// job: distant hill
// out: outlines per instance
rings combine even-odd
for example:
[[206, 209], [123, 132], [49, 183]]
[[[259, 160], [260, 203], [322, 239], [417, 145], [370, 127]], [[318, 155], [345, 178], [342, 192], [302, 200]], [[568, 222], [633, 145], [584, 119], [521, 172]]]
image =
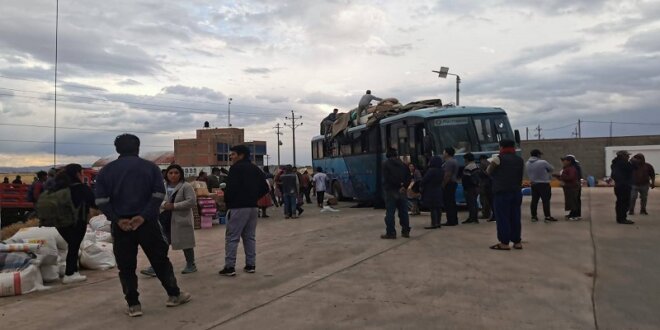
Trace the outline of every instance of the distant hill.
[[[41, 170], [47, 171], [52, 167], [50, 166], [30, 166], [28, 167], [0, 167], [0, 173], [8, 173], [6, 174], [15, 173], [35, 173]], [[80, 164], [84, 167], [91, 167], [91, 164]]]

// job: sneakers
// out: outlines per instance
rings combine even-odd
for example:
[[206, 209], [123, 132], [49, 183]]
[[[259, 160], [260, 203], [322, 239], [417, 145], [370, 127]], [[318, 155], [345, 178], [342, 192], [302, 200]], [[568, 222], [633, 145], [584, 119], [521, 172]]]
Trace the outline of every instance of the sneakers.
[[641, 210], [640, 213], [640, 215], [648, 215], [647, 211], [645, 210]]
[[187, 274], [197, 272], [196, 264], [195, 266], [194, 264], [189, 266], [188, 265], [182, 270], [181, 274]]
[[531, 222], [538, 222], [539, 220], [537, 216], [532, 216], [531, 218]]
[[234, 276], [236, 275], [235, 268], [230, 268], [226, 267], [219, 271], [219, 275], [226, 276]]
[[409, 238], [410, 236], [409, 232], [403, 232], [402, 231], [401, 236], [405, 238]]
[[152, 266], [148, 268], [144, 269], [140, 271], [141, 274], [152, 277], [156, 277], [157, 276]]
[[578, 221], [582, 219], [581, 217], [577, 216], [572, 216], [574, 217], [569, 217], [568, 220], [571, 221]]
[[379, 237], [382, 239], [396, 239], [396, 235], [392, 235], [384, 234]]
[[634, 222], [626, 219], [627, 220], [617, 221], [617, 223], [622, 224], [634, 224]]
[[558, 221], [557, 219], [550, 216], [549, 217], [545, 217], [544, 221], [547, 222], [554, 222]]
[[175, 307], [186, 303], [190, 301], [192, 297], [190, 293], [184, 292], [182, 290], [178, 296], [170, 296], [167, 301], [166, 306], [169, 307]]
[[634, 215], [635, 214], [634, 211], [630, 211], [629, 210], [628, 215]]
[[75, 274], [69, 275], [65, 275], [62, 280], [62, 283], [65, 284], [70, 284], [75, 283], [82, 282], [87, 280], [87, 277], [83, 275], [82, 275], [78, 272], [73, 273]]
[[129, 306], [127, 310], [127, 315], [130, 317], [139, 317], [143, 315], [143, 313], [141, 309], [141, 305], [138, 304], [138, 305]]
[[463, 224], [478, 223], [478, 220], [474, 219], [468, 219], [464, 221], [461, 223]]
[[252, 265], [247, 265], [244, 267], [244, 271], [247, 273], [255, 273], [256, 271], [256, 267]]

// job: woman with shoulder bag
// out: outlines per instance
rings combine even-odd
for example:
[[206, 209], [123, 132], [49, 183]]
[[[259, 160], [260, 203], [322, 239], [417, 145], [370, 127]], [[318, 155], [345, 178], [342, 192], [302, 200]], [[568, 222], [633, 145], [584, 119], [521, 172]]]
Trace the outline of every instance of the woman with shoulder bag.
[[[183, 269], [182, 274], [192, 273], [197, 271], [194, 254], [195, 240], [193, 222], [193, 213], [192, 209], [196, 206], [196, 195], [192, 186], [185, 181], [183, 169], [178, 165], [174, 164], [167, 167], [167, 174], [165, 178], [166, 190], [166, 197], [161, 206], [161, 212], [159, 219], [163, 232], [173, 250], [183, 250], [186, 261], [186, 267]], [[150, 268], [141, 271], [142, 274], [150, 276], [157, 276], [151, 266]]]

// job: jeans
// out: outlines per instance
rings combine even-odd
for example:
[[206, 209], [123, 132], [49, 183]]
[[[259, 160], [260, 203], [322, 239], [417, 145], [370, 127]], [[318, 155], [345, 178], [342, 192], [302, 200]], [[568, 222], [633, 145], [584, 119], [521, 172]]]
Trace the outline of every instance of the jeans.
[[227, 221], [225, 240], [225, 268], [235, 268], [237, 250], [239, 241], [242, 239], [246, 258], [246, 265], [252, 266], [256, 266], [256, 238], [257, 216], [258, 211], [257, 208], [237, 208], [229, 210], [229, 217]]
[[616, 209], [616, 218], [617, 222], [621, 222], [626, 220], [627, 214], [630, 208], [630, 199], [632, 187], [629, 185], [615, 185], [614, 190], [616, 198], [615, 211]]
[[302, 192], [305, 198], [306, 203], [310, 204], [312, 203], [310, 195], [311, 191], [311, 187], [306, 187], [301, 190], [303, 190]]
[[551, 191], [551, 187], [549, 183], [535, 183], [531, 185], [532, 197], [530, 206], [531, 210], [531, 216], [535, 218], [537, 215], [537, 209], [539, 198], [542, 202], [543, 206], [543, 213], [546, 218], [551, 217], [550, 207]]
[[478, 190], [477, 186], [472, 188], [464, 189], [464, 197], [465, 197], [469, 215], [468, 220], [478, 220], [478, 206], [477, 202], [478, 194]]
[[325, 191], [316, 191], [317, 202], [319, 206], [323, 206], [324, 201], [324, 197]]
[[[563, 187], [565, 200], [565, 210], [569, 212], [569, 217], [581, 217], [581, 187]], [[628, 199], [630, 198], [628, 194]]]
[[402, 228], [402, 232], [406, 233], [410, 231], [407, 203], [407, 197], [405, 193], [401, 193], [397, 191], [385, 191], [386, 215], [385, 214], [386, 233], [387, 235], [396, 236], [395, 220], [394, 218], [395, 212], [398, 212], [399, 221]]
[[431, 208], [431, 226], [438, 227], [442, 226], [441, 225], [442, 208]]
[[492, 189], [490, 185], [480, 185], [479, 189], [481, 206], [482, 206], [482, 216], [487, 219], [492, 217], [494, 213], [493, 208], [493, 196]]
[[78, 271], [78, 255], [80, 248], [81, 243], [85, 235], [86, 231], [86, 225], [84, 221], [80, 221], [72, 226], [61, 228], [56, 228], [59, 233], [68, 244], [68, 248], [66, 260], [66, 266], [65, 275], [69, 276], [73, 274]]
[[630, 205], [629, 211], [632, 213], [634, 212], [636, 201], [639, 193], [640, 199], [640, 212], [646, 212], [646, 210], [649, 188], [649, 184], [645, 185], [632, 185]]
[[455, 182], [449, 182], [443, 190], [443, 197], [444, 207], [446, 214], [447, 220], [447, 224], [458, 224], [458, 219], [456, 201], [455, 197], [456, 193], [457, 183]]
[[284, 212], [285, 216], [290, 217], [296, 215], [297, 203], [297, 196], [294, 194], [285, 194], [283, 195], [284, 203]]
[[119, 271], [119, 277], [126, 300], [129, 306], [133, 306], [139, 304], [138, 281], [136, 274], [138, 245], [142, 248], [162, 285], [169, 296], [178, 296], [180, 292], [173, 270], [172, 265], [168, 257], [168, 244], [164, 238], [159, 224], [157, 219], [145, 219], [144, 223], [134, 231], [122, 231], [119, 227], [116, 222], [112, 222], [112, 235], [114, 239], [113, 250]]
[[521, 243], [521, 214], [522, 194], [519, 190], [515, 192], [500, 192], [494, 194], [494, 207], [497, 226], [497, 236], [500, 243], [508, 245], [510, 242], [517, 243]]

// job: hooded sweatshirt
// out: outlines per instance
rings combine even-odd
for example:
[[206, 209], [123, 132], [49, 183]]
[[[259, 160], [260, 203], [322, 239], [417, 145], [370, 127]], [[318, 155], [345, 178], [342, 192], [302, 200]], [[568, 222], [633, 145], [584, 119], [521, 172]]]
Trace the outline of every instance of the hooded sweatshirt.
[[655, 179], [655, 171], [652, 165], [645, 162], [645, 158], [643, 154], [639, 153], [633, 157], [633, 161], [635, 161], [635, 164], [633, 172], [633, 184], [637, 186], [643, 186], [647, 185]]
[[546, 161], [537, 157], [530, 157], [526, 164], [526, 168], [528, 177], [532, 184], [537, 183], [549, 183], [551, 180], [551, 174], [554, 169], [553, 166]]

